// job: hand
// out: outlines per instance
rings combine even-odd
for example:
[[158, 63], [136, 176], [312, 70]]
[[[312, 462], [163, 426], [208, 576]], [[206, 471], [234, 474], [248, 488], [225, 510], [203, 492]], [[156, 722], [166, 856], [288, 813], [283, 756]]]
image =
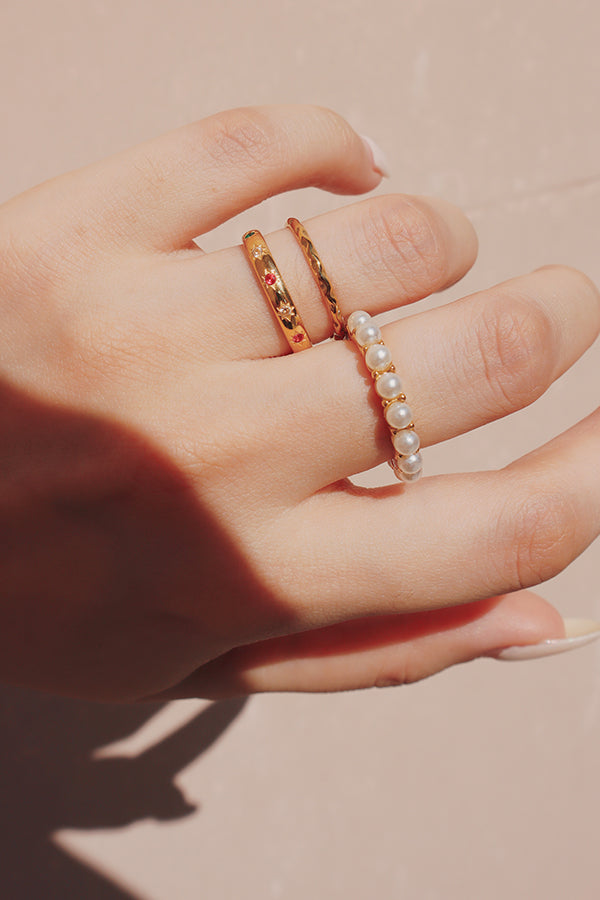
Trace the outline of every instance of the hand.
[[[4, 680], [84, 697], [118, 700], [196, 695], [212, 697], [266, 690], [332, 690], [410, 681], [509, 644], [527, 644], [565, 634], [560, 614], [526, 588], [558, 573], [597, 535], [600, 518], [600, 413], [502, 471], [437, 477], [377, 490], [358, 489], [345, 479], [390, 457], [390, 439], [363, 362], [350, 342], [329, 342], [291, 356], [240, 247], [205, 255], [192, 240], [269, 195], [309, 185], [348, 195], [369, 191], [381, 180], [366, 145], [338, 115], [315, 107], [272, 107], [223, 113], [94, 166], [51, 181], [0, 208], [0, 674]], [[600, 329], [599, 293], [584, 275], [560, 266], [536, 271], [457, 302], [385, 327], [384, 338], [400, 368], [423, 446], [447, 439], [530, 404], [589, 347]], [[462, 213], [438, 200], [393, 195], [373, 198], [306, 222], [346, 314], [359, 307], [377, 313], [413, 302], [458, 280], [474, 262], [477, 239]], [[328, 336], [331, 323], [293, 236], [284, 229], [267, 238], [314, 343]]]

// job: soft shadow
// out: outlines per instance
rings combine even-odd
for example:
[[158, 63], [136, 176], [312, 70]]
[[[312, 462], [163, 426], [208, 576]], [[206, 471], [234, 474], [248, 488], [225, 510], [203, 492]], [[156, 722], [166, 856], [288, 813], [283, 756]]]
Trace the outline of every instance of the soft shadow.
[[[154, 696], [230, 648], [232, 622], [235, 626], [234, 642], [245, 644], [261, 638], [266, 630], [288, 622], [290, 613], [257, 573], [255, 564], [203, 500], [203, 470], [190, 477], [193, 456], [172, 456], [141, 433], [113, 420], [48, 402], [0, 381], [0, 598], [2, 605], [0, 636], [0, 681], [66, 696], [122, 702]], [[223, 452], [212, 462], [203, 464], [211, 471], [228, 464]], [[176, 435], [173, 442], [191, 443], [194, 435]]]
[[175, 461], [141, 434], [115, 421], [45, 400], [0, 381], [0, 592], [2, 607], [0, 638], [0, 680], [20, 687], [0, 687], [0, 895], [8, 900], [123, 899], [132, 895], [69, 857], [51, 842], [52, 833], [60, 829], [118, 828], [146, 818], [173, 821], [195, 811], [173, 783], [174, 776], [220, 737], [245, 704], [238, 699], [213, 704], [174, 734], [135, 759], [92, 759], [93, 750], [132, 734], [164, 704], [102, 705], [89, 700], [128, 701], [150, 696], [190, 674], [202, 663], [203, 634], [222, 634], [223, 647], [211, 643], [206, 659], [228, 649], [228, 622], [237, 622], [239, 642], [256, 640], [264, 624], [287, 616], [280, 601], [262, 584], [244, 553], [201, 501], [201, 491]]
[[176, 820], [195, 812], [198, 808], [187, 801], [174, 783], [175, 775], [217, 741], [243, 709], [246, 699], [235, 699], [213, 703], [185, 725], [137, 757], [92, 759], [93, 750], [131, 735], [165, 704], [107, 705], [54, 697], [9, 687], [0, 687], [0, 720], [2, 724], [0, 747], [0, 844], [2, 896], [10, 900], [44, 900], [68, 898], [94, 900], [131, 900], [136, 897], [99, 873], [87, 868], [52, 843], [52, 833], [60, 829], [118, 828], [143, 819]]

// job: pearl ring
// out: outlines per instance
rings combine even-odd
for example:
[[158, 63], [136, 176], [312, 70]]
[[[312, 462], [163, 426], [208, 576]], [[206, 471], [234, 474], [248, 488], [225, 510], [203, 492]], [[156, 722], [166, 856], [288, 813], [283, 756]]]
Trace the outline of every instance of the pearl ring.
[[[309, 265], [332, 320], [334, 338], [350, 338], [361, 352], [368, 370], [373, 380], [376, 393], [380, 399], [395, 453], [389, 463], [396, 477], [403, 482], [415, 482], [421, 477], [423, 465], [419, 438], [412, 421], [413, 415], [402, 389], [402, 384], [393, 364], [390, 350], [383, 342], [380, 329], [369, 313], [356, 309], [345, 321], [324, 267], [304, 226], [296, 219], [290, 218], [287, 223], [298, 242]], [[298, 312], [262, 234], [255, 229], [243, 235], [243, 244], [258, 282], [293, 352], [311, 348], [312, 344]]]
[[418, 480], [422, 473], [423, 464], [420, 450], [420, 440], [414, 428], [413, 415], [402, 389], [402, 384], [393, 364], [390, 350], [383, 342], [380, 328], [368, 313], [358, 309], [348, 317], [346, 324], [349, 335], [362, 353], [367, 367], [374, 382], [375, 390], [381, 401], [386, 422], [390, 430], [391, 439], [394, 449], [394, 457], [388, 462], [396, 476], [402, 482], [413, 482]]

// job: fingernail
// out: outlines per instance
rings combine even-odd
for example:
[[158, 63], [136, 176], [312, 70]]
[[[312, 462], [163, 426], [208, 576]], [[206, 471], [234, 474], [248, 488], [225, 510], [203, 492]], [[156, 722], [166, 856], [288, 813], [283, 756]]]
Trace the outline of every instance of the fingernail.
[[600, 622], [586, 619], [564, 619], [566, 638], [547, 640], [534, 645], [518, 646], [512, 646], [491, 654], [496, 659], [511, 661], [535, 659], [565, 652], [581, 647], [592, 642], [600, 637]]
[[388, 163], [385, 154], [377, 144], [369, 137], [365, 135], [360, 135], [366, 146], [369, 152], [374, 170], [384, 177], [389, 178], [390, 174]]

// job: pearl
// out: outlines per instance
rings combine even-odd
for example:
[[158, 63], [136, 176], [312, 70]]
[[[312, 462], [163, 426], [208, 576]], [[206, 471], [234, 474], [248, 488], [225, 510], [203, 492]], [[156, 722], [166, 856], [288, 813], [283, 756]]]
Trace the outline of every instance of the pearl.
[[417, 452], [400, 460], [399, 461], [399, 467], [403, 474], [408, 475], [413, 475], [422, 470], [423, 463], [421, 454]]
[[374, 344], [366, 350], [365, 359], [366, 364], [369, 370], [377, 372], [384, 372], [391, 363], [391, 351], [383, 344]]
[[377, 325], [370, 322], [368, 322], [359, 326], [355, 332], [355, 338], [358, 344], [363, 348], [367, 347], [381, 340], [381, 330]]
[[412, 474], [409, 474], [401, 472], [401, 477], [402, 481], [410, 483], [411, 482], [416, 482], [422, 475], [422, 469], [419, 469], [418, 471]]
[[393, 435], [392, 440], [395, 450], [404, 456], [408, 456], [417, 452], [420, 446], [420, 441], [418, 436], [415, 431], [408, 429], [404, 429]]
[[390, 426], [395, 429], [403, 429], [411, 423], [412, 419], [412, 412], [409, 406], [405, 403], [395, 401], [385, 408], [385, 416], [386, 420]]
[[394, 372], [388, 372], [378, 377], [375, 384], [375, 389], [377, 393], [382, 399], [389, 400], [395, 400], [402, 392], [402, 384], [398, 375]]
[[372, 317], [366, 312], [361, 310], [357, 310], [350, 314], [347, 320], [346, 325], [348, 332], [352, 333], [354, 331], [360, 326], [368, 322]]

